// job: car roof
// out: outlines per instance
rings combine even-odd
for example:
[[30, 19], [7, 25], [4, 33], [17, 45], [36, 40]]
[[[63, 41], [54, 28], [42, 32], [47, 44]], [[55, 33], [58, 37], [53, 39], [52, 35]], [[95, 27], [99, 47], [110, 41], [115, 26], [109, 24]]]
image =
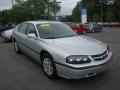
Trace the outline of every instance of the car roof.
[[55, 21], [49, 21], [45, 20], [47, 21], [41, 20], [37, 20], [39, 21], [26, 21], [22, 23], [31, 23], [36, 24], [49, 23], [61, 23], [63, 22]]

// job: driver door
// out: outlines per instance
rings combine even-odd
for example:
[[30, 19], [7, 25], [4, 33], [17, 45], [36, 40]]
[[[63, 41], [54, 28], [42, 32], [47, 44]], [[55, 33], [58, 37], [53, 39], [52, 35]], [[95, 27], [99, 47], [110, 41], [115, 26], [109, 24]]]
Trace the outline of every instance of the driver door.
[[27, 38], [25, 42], [26, 42], [27, 50], [27, 54], [31, 55], [30, 56], [38, 61], [40, 61], [40, 52], [41, 48], [40, 47], [40, 42], [39, 44], [40, 41], [38, 36], [37, 31], [34, 25], [35, 24], [30, 24], [32, 23], [28, 24], [28, 27], [26, 32]]

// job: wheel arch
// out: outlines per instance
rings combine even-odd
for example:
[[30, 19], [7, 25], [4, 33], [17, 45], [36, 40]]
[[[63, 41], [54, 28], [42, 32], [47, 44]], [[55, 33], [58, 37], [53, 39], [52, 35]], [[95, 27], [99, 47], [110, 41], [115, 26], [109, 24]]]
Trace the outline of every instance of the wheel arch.
[[41, 59], [43, 54], [47, 54], [51, 56], [53, 60], [54, 60], [52, 56], [48, 51], [44, 50], [43, 49], [40, 53], [40, 59]]
[[[44, 50], [43, 49], [40, 53], [40, 58], [42, 58], [43, 53], [44, 54], [48, 54], [50, 56], [51, 60], [52, 64], [53, 62], [54, 74], [53, 73], [52, 77], [47, 75], [44, 70], [43, 71], [48, 78], [52, 79], [56, 79], [56, 78], [58, 75], [56, 67], [55, 62], [52, 56], [48, 51]], [[42, 62], [43, 63], [42, 59], [41, 60], [41, 64]], [[43, 68], [43, 64], [42, 63], [42, 68]]]

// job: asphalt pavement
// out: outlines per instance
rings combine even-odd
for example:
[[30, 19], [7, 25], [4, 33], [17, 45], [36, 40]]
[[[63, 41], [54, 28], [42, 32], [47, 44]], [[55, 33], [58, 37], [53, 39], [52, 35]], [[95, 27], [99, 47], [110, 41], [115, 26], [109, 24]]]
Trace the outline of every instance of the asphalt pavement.
[[90, 78], [77, 80], [70, 80], [62, 78], [59, 78], [55, 80], [51, 80], [46, 77], [43, 73], [40, 64], [36, 62], [28, 56], [23, 54], [18, 55], [18, 54], [15, 53], [13, 46], [13, 44], [9, 42], [7, 42], [0, 38], [0, 90], [120, 90], [120, 28], [106, 28], [105, 27], [104, 32], [96, 33], [90, 33], [85, 35], [93, 37], [110, 45], [110, 47], [114, 55], [114, 56], [106, 72]]

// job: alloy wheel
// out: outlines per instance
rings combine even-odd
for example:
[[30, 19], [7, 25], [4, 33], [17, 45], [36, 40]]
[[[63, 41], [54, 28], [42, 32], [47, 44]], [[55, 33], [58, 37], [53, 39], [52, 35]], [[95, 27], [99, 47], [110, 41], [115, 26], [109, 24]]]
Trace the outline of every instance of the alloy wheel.
[[50, 59], [46, 57], [45, 59], [44, 57], [43, 64], [43, 68], [46, 74], [48, 75], [52, 75], [53, 73], [53, 69], [54, 71], [52, 63]]

